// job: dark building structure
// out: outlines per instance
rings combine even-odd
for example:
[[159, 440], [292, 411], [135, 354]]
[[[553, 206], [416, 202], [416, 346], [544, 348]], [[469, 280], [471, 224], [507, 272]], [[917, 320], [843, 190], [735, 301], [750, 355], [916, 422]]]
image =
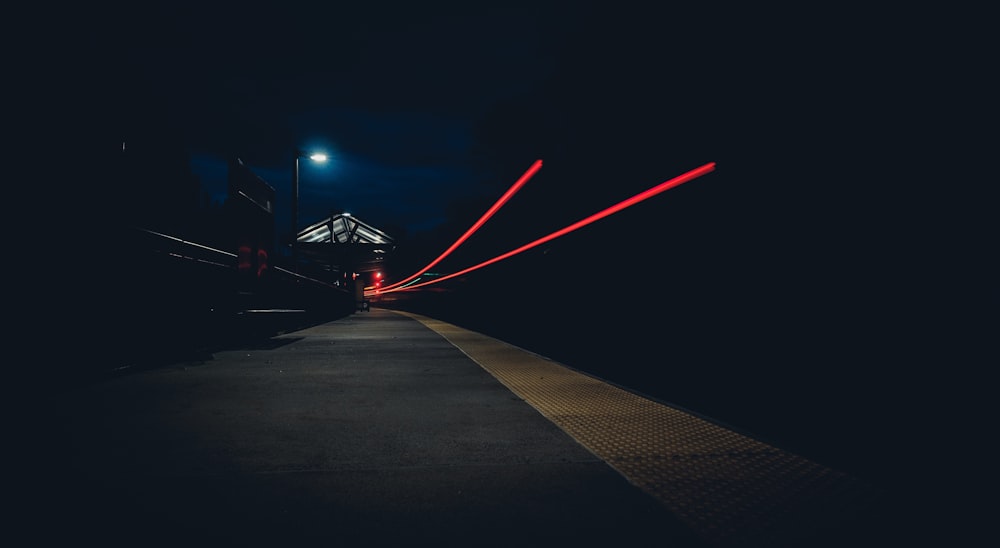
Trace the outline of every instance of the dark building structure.
[[239, 292], [249, 294], [261, 292], [265, 289], [272, 274], [275, 238], [274, 207], [275, 190], [262, 179], [255, 174], [237, 157], [230, 162], [228, 181], [228, 196], [225, 206], [227, 225], [227, 244], [230, 250], [236, 254], [237, 284]]

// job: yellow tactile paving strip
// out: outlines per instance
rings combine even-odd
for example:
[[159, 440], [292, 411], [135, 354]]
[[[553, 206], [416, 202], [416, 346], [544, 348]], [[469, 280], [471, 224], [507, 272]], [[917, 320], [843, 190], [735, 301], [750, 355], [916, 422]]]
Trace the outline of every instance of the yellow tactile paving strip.
[[879, 498], [880, 493], [866, 483], [662, 403], [652, 401], [496, 339], [416, 314], [397, 312], [417, 320], [447, 339], [520, 397], [638, 487], [658, 499], [710, 544], [724, 546], [752, 546], [784, 545], [817, 530], [837, 529], [838, 523], [868, 510]]

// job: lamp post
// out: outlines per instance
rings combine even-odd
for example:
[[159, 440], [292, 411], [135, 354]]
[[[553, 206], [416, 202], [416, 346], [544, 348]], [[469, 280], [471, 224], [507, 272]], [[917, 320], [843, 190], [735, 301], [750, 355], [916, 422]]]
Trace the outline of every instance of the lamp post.
[[316, 162], [325, 162], [327, 158], [326, 154], [316, 153], [307, 155], [303, 150], [296, 149], [294, 156], [294, 161], [292, 185], [292, 212], [291, 218], [292, 227], [291, 240], [292, 262], [292, 271], [297, 273], [298, 269], [297, 244], [299, 192], [299, 159], [303, 157], [307, 157]]

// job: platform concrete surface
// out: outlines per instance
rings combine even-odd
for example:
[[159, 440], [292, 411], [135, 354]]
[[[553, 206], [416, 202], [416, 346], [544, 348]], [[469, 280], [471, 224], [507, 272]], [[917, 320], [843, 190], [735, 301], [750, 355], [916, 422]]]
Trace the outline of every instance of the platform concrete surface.
[[[629, 456], [607, 457], [587, 439], [590, 421], [577, 434], [504, 380], [460, 347], [460, 328], [432, 329], [415, 316], [378, 308], [192, 361], [85, 383], [59, 394], [53, 408], [45, 466], [49, 477], [29, 503], [39, 519], [31, 537], [33, 546], [68, 541], [109, 546], [191, 545], [376, 546], [634, 546], [867, 545], [861, 525], [871, 525], [870, 511], [878, 512], [878, 496], [839, 478], [831, 489], [859, 502], [858, 512], [847, 521], [828, 503], [833, 522], [791, 535], [740, 535], [741, 515], [725, 523], [729, 536], [714, 536], [691, 518], [714, 500], [673, 475], [670, 493], [648, 489], [629, 474]], [[729, 474], [745, 475], [731, 460], [749, 455], [766, 465], [761, 473], [778, 474], [771, 467], [797, 467], [804, 486], [810, 481], [799, 462], [777, 459], [739, 440], [741, 451], [730, 451]], [[694, 467], [714, 475], [708, 460], [678, 454], [656, 466]], [[738, 493], [742, 484], [711, 477], [717, 493]], [[699, 426], [686, 435], [725, 439]], [[510, 346], [505, 353], [539, 357]]]

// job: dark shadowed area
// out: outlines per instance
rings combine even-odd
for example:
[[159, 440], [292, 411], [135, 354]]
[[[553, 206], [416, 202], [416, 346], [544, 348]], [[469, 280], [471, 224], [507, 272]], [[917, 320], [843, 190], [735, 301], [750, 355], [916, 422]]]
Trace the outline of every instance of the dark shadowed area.
[[[374, 305], [419, 312], [500, 338], [623, 386], [713, 418], [823, 462], [898, 489], [945, 488], [982, 480], [975, 462], [989, 410], [987, 374], [996, 364], [998, 284], [992, 136], [995, 128], [984, 53], [996, 44], [979, 26], [983, 14], [934, 7], [674, 5], [642, 8], [589, 2], [511, 2], [463, 5], [415, 3], [282, 3], [280, 8], [179, 2], [109, 6], [80, 11], [80, 25], [59, 23], [69, 67], [45, 78], [71, 115], [80, 157], [35, 180], [33, 210], [45, 223], [58, 218], [74, 228], [42, 227], [49, 242], [68, 237], [68, 245], [43, 251], [45, 288], [87, 320], [82, 339], [130, 317], [126, 306], [109, 315], [104, 304], [158, 292], [159, 276], [136, 267], [124, 227], [145, 227], [210, 245], [222, 230], [228, 167], [236, 157], [273, 187], [276, 264], [288, 259], [294, 150], [326, 150], [329, 163], [301, 166], [299, 227], [347, 211], [398, 238], [383, 271], [387, 281], [400, 280], [426, 265], [458, 237], [538, 158], [543, 169], [483, 228], [434, 270], [448, 274], [528, 243], [693, 168], [716, 161], [716, 171], [516, 257], [447, 282], [375, 298]], [[132, 340], [129, 352], [159, 352]], [[186, 320], [166, 315], [164, 325]]]

